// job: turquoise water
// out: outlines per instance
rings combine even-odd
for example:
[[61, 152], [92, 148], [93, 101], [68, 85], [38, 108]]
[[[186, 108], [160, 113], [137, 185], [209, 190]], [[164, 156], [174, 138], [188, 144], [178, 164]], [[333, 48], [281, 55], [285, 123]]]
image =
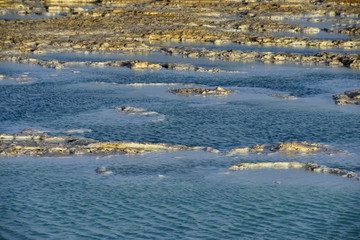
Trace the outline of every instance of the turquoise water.
[[[358, 239], [360, 233], [358, 220], [360, 207], [359, 193], [360, 187], [359, 182], [334, 176], [291, 170], [272, 170], [237, 172], [226, 174], [226, 167], [235, 160], [204, 153], [154, 153], [143, 157], [123, 156], [96, 159], [91, 157], [73, 158], [7, 158], [0, 162], [1, 169], [0, 176], [2, 182], [0, 231], [3, 239], [172, 239]], [[95, 175], [94, 168], [99, 165], [105, 165], [115, 173], [110, 176]], [[166, 177], [158, 178], [159, 173]]]
[[[124, 68], [73, 67], [68, 69], [58, 70], [20, 64], [4, 63], [0, 64], [0, 73], [16, 77], [26, 74], [28, 83], [21, 84], [15, 79], [0, 80], [0, 132], [17, 132], [25, 128], [38, 128], [55, 135], [70, 134], [69, 130], [78, 130], [73, 135], [105, 141], [118, 140], [208, 146], [223, 150], [244, 146], [298, 140], [324, 143], [335, 149], [346, 150], [349, 154], [292, 155], [242, 155], [230, 156], [200, 152], [153, 153], [144, 155], [95, 156], [56, 158], [0, 157], [0, 237], [7, 239], [359, 239], [360, 235], [360, 182], [335, 176], [292, 170], [265, 170], [229, 172], [227, 167], [242, 162], [275, 161], [291, 161], [312, 162], [345, 169], [360, 173], [360, 106], [336, 106], [330, 96], [346, 90], [360, 88], [359, 70], [318, 66], [278, 65], [214, 61], [157, 55], [84, 55], [62, 54], [50, 56], [37, 56], [50, 59], [103, 61], [108, 60], [137, 59], [161, 62], [187, 62], [199, 66], [242, 71], [238, 74], [216, 74], [162, 70], [158, 71], [135, 71]], [[176, 96], [168, 92], [168, 88], [183, 87], [185, 83], [211, 87], [220, 86], [235, 90], [236, 94], [225, 97]], [[125, 115], [115, 110], [118, 106], [140, 107], [160, 114], [147, 116]], [[298, 96], [298, 100], [285, 100], [268, 96], [274, 93], [284, 93]], [[108, 176], [97, 175], [94, 170], [100, 166], [105, 166], [115, 174]], [[133, 86], [128, 83], [164, 83], [160, 85]]]

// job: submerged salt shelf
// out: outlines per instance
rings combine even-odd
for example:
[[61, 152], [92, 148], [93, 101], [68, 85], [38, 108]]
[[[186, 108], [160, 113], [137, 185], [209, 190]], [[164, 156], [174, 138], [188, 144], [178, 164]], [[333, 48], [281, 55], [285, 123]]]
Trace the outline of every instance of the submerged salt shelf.
[[[273, 65], [211, 61], [193, 59], [192, 63], [202, 66], [220, 66], [232, 70], [246, 71], [246, 73], [236, 74], [177, 72], [165, 70], [155, 71], [135, 71], [127, 69], [109, 68], [76, 67], [70, 69], [56, 70], [10, 63], [2, 65], [3, 74], [17, 76], [26, 71], [29, 77], [33, 77], [34, 82], [29, 84], [19, 84], [15, 82], [0, 83], [3, 92], [1, 104], [4, 110], [1, 119], [1, 131], [6, 132], [31, 127], [57, 130], [62, 129], [89, 129], [93, 131], [84, 133], [85, 137], [106, 141], [111, 140], [150, 141], [189, 145], [203, 145], [224, 149], [240, 145], [265, 144], [279, 141], [302, 140], [328, 143], [356, 145], [359, 141], [358, 137], [359, 125], [358, 117], [360, 112], [357, 106], [336, 106], [331, 97], [346, 90], [359, 88], [358, 71], [342, 68], [316, 67], [304, 67], [293, 65]], [[126, 85], [132, 83], [167, 83], [198, 84], [210, 87], [221, 86], [239, 92], [228, 96], [190, 97], [176, 96], [167, 91], [175, 86], [160, 85], [137, 87]], [[120, 106], [131, 106], [157, 112], [164, 117], [159, 119], [153, 116], [123, 116], [114, 109]], [[289, 94], [299, 98], [293, 101], [271, 97], [275, 93]], [[181, 58], [173, 58], [177, 61]]]

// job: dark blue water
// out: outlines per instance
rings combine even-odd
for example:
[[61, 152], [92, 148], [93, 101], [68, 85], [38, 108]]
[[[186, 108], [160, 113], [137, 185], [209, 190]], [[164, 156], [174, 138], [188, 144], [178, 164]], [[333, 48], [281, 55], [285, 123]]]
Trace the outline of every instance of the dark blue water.
[[[12, 79], [0, 80], [0, 132], [16, 132], [29, 127], [45, 130], [54, 135], [70, 134], [105, 141], [118, 140], [208, 146], [223, 150], [244, 146], [298, 140], [324, 143], [335, 149], [346, 150], [351, 154], [321, 155], [240, 155], [230, 156], [198, 152], [155, 153], [144, 155], [125, 155], [105, 157], [32, 158], [28, 157], [0, 157], [0, 237], [7, 239], [343, 239], [359, 239], [360, 183], [356, 181], [329, 175], [292, 170], [266, 170], [230, 172], [226, 169], [235, 163], [266, 161], [291, 161], [312, 162], [360, 172], [360, 106], [336, 106], [331, 97], [346, 90], [360, 88], [360, 72], [356, 70], [316, 66], [274, 65], [212, 61], [201, 59], [186, 59], [156, 55], [139, 56], [121, 55], [53, 55], [62, 60], [89, 60], [98, 61], [128, 59], [138, 59], [165, 62], [188, 62], [195, 65], [242, 71], [236, 74], [215, 74], [180, 71], [135, 71], [123, 68], [76, 67], [58, 70], [20, 64], [4, 63], [0, 64], [0, 74], [18, 77], [25, 74], [28, 79], [26, 83]], [[238, 92], [227, 97], [177, 96], [169, 92], [168, 88], [183, 87], [185, 83], [211, 87], [221, 86]], [[141, 107], [159, 114], [150, 116], [124, 115], [113, 108], [119, 106]], [[98, 176], [93, 169], [103, 165], [115, 173], [109, 176]], [[287, 100], [270, 97], [274, 93], [284, 93], [298, 96], [298, 100]], [[146, 83], [141, 86], [132, 83]]]

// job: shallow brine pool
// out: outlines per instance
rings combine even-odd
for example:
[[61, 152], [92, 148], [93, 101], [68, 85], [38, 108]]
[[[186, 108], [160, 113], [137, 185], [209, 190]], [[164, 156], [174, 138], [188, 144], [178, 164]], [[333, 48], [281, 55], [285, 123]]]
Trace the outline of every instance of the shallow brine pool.
[[[270, 65], [258, 63], [240, 63], [150, 55], [137, 58], [157, 62], [187, 62], [202, 67], [241, 71], [243, 73], [206, 73], [164, 70], [150, 71], [135, 71], [125, 68], [75, 67], [59, 70], [19, 64], [5, 63], [0, 66], [0, 73], [14, 77], [0, 81], [0, 132], [18, 132], [25, 128], [37, 128], [55, 135], [73, 135], [104, 141], [128, 141], [182, 144], [189, 146], [204, 146], [226, 151], [232, 148], [297, 140], [323, 143], [333, 149], [346, 150], [347, 154], [289, 155], [276, 154], [268, 155], [247, 154], [231, 156], [201, 152], [152, 153], [144, 155], [93, 156], [58, 158], [0, 157], [1, 205], [0, 236], [7, 239], [245, 239], [358, 239], [360, 235], [359, 208], [360, 185], [358, 181], [330, 175], [294, 170], [261, 170], [232, 172], [227, 169], [232, 165], [243, 162], [284, 161], [314, 162], [360, 173], [360, 106], [336, 106], [331, 96], [347, 90], [360, 88], [359, 70], [318, 66]], [[211, 87], [219, 86], [236, 91], [228, 96], [180, 96], [172, 94], [168, 89], [186, 87]], [[56, 56], [61, 60], [110, 60], [137, 59], [128, 55], [65, 55]], [[122, 106], [138, 107], [158, 113], [150, 115], [127, 115], [115, 109]], [[108, 176], [97, 175], [94, 170], [100, 166], [105, 166], [114, 173]], [[292, 100], [277, 98], [270, 94], [290, 94], [298, 99]]]

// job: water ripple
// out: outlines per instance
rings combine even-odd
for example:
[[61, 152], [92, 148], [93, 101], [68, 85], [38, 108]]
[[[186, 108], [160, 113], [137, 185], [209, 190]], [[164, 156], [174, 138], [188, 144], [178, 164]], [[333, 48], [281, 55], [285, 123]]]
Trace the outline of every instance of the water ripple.
[[[221, 156], [210, 159], [204, 167], [204, 155], [192, 153], [174, 163], [175, 168], [169, 169], [166, 178], [158, 180], [156, 168], [173, 161], [177, 153], [168, 153], [139, 157], [127, 157], [102, 160], [112, 162], [121, 169], [127, 169], [132, 160], [131, 174], [126, 176], [119, 174], [107, 177], [97, 176], [94, 170], [99, 163], [95, 160], [55, 159], [39, 159], [14, 159], [0, 162], [0, 180], [5, 183], [1, 188], [2, 206], [0, 210], [3, 217], [0, 221], [0, 235], [6, 239], [117, 239], [262, 239], [338, 239], [342, 237], [349, 239], [358, 239], [359, 233], [358, 213], [360, 209], [360, 200], [358, 196], [360, 189], [358, 182], [333, 176], [293, 170], [284, 170], [237, 172], [226, 175], [217, 174], [223, 170], [217, 168], [218, 161], [225, 163], [230, 159]], [[134, 169], [137, 163], [146, 162], [153, 158], [152, 164], [148, 163], [149, 168]], [[281, 181], [281, 184], [273, 184], [274, 179]]]

